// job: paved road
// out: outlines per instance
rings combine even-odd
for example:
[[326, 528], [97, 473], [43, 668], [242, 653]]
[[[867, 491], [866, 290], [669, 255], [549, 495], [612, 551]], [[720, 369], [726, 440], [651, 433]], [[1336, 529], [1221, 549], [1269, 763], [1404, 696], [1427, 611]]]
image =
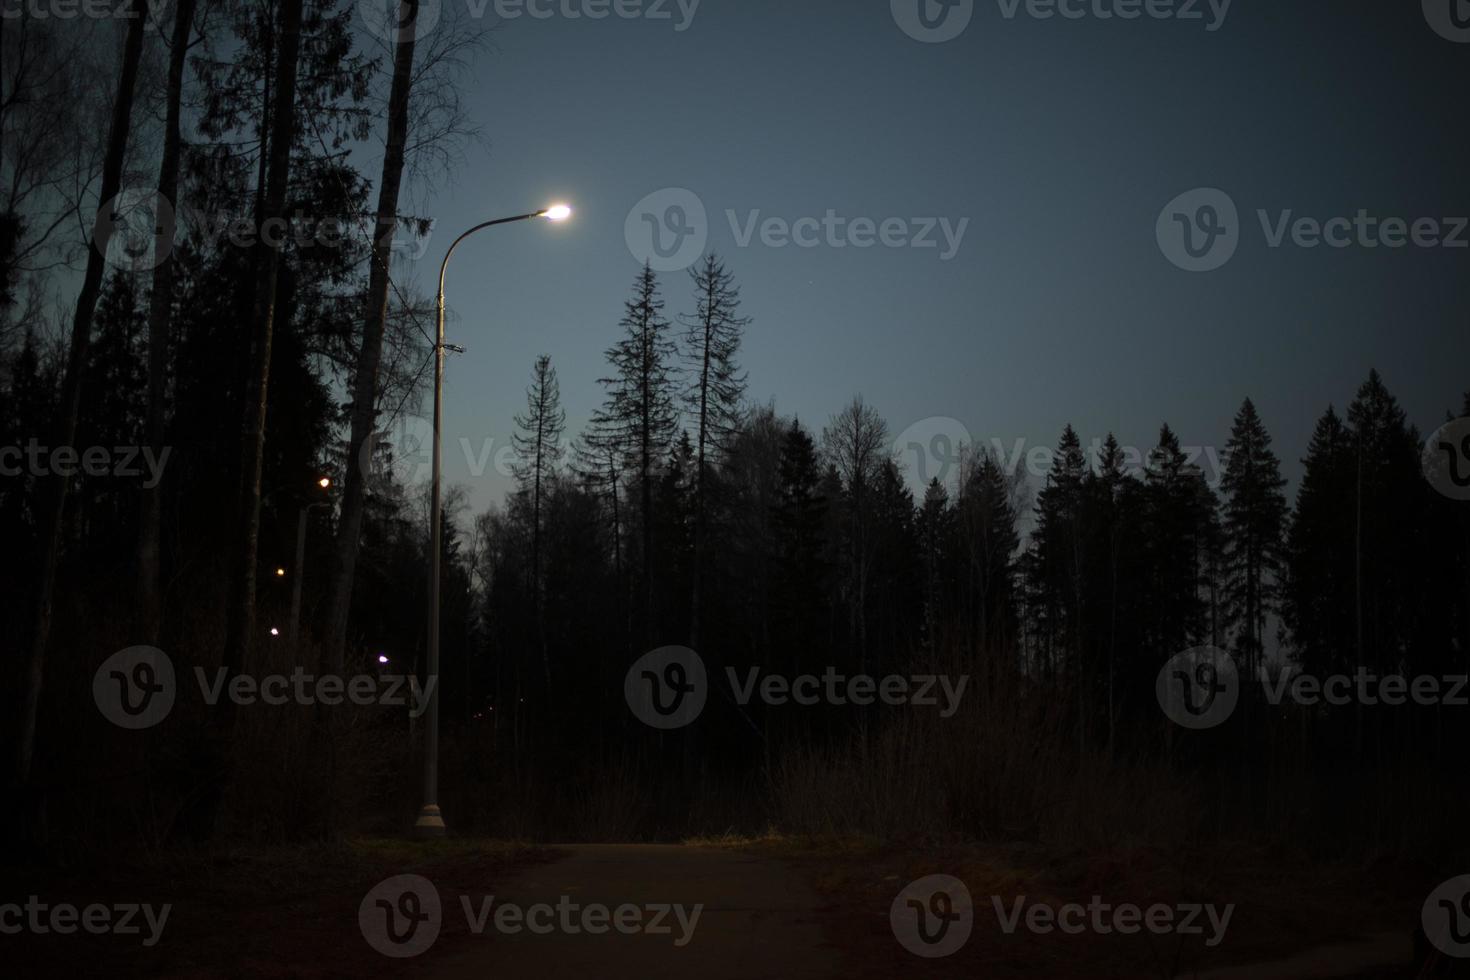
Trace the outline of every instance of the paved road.
[[[781, 864], [726, 850], [674, 845], [573, 845], [567, 858], [531, 869], [481, 895], [468, 896], [477, 916], [491, 893], [494, 897], [484, 931], [459, 947], [448, 959], [434, 963], [430, 975], [448, 980], [514, 978], [518, 980], [647, 980], [657, 977], [696, 977], [700, 980], [750, 980], [769, 976], [792, 980], [822, 980], [837, 976], [836, 952], [825, 944], [816, 920], [817, 898], [808, 887]], [[625, 934], [612, 927], [600, 935], [588, 934], [580, 925], [585, 907], [596, 904], [615, 910], [622, 906], [683, 906], [662, 916], [665, 934]], [[492, 917], [503, 904], [527, 911], [537, 905], [573, 907], [567, 915], [577, 925], [569, 931], [557, 911], [557, 924], [548, 934], [536, 935], [524, 928], [513, 934], [497, 930]], [[465, 915], [459, 899], [446, 896], [444, 915]], [[552, 913], [541, 910], [535, 920], [544, 928]], [[645, 925], [658, 913], [640, 911]]]

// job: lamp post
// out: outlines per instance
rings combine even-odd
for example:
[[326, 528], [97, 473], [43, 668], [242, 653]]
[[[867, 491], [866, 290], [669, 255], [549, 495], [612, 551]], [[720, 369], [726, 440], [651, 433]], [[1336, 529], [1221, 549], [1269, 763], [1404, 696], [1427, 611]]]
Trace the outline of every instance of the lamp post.
[[438, 281], [433, 424], [434, 440], [432, 453], [429, 609], [426, 679], [429, 700], [425, 716], [424, 734], [425, 752], [423, 778], [423, 804], [415, 824], [415, 834], [422, 837], [436, 837], [444, 835], [445, 827], [438, 801], [438, 735], [440, 616], [442, 414], [442, 398], [445, 346], [445, 278], [449, 261], [459, 244], [475, 233], [491, 227], [538, 218], [560, 222], [570, 218], [571, 208], [563, 204], [525, 214], [488, 221], [472, 227], [452, 242], [441, 264]]
[[[304, 574], [305, 548], [308, 516], [312, 509], [329, 505], [331, 500], [322, 500], [299, 507], [293, 576], [291, 606], [288, 639], [293, 654], [298, 648], [300, 615]], [[329, 478], [324, 477], [317, 481], [317, 485], [325, 492], [332, 484]], [[277, 569], [278, 577], [282, 570]]]

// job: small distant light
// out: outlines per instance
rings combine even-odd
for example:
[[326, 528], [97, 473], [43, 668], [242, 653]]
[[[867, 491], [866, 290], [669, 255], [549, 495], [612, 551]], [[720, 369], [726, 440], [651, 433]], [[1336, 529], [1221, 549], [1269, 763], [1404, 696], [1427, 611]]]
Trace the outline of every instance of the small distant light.
[[278, 628], [270, 628], [270, 634], [274, 637], [279, 637], [279, 632]]
[[389, 660], [388, 656], [381, 654], [377, 657], [379, 664], [388, 664]]
[[331, 485], [331, 479], [324, 477], [318, 481], [318, 485], [323, 489], [328, 489]]
[[286, 573], [285, 569], [281, 567], [278, 567], [275, 573], [277, 577], [284, 577]]

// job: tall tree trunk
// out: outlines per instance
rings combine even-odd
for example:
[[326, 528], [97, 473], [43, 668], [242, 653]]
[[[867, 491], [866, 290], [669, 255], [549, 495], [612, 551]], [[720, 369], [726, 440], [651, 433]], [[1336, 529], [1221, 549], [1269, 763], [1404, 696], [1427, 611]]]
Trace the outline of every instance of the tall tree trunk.
[[[61, 391], [58, 418], [52, 446], [63, 447], [74, 444], [93, 319], [103, 279], [106, 250], [112, 235], [112, 216], [104, 214], [103, 209], [112, 207], [120, 188], [123, 163], [129, 132], [145, 22], [142, 0], [131, 0], [127, 8], [129, 19], [99, 190], [100, 204], [72, 326], [68, 357]], [[37, 540], [42, 548], [20, 729], [16, 747], [15, 772], [17, 784], [23, 788], [30, 782], [52, 614], [52, 601], [60, 558], [64, 512], [70, 477], [59, 473], [51, 476]]]
[[545, 415], [546, 409], [545, 390], [543, 386], [539, 409], [536, 442], [533, 500], [532, 562], [533, 611], [541, 655], [547, 697], [551, 695], [551, 683], [548, 648], [545, 624], [543, 592], [541, 573], [541, 517], [542, 471], [544, 465]]
[[693, 547], [692, 588], [690, 618], [690, 647], [697, 650], [699, 646], [701, 605], [701, 582], [703, 567], [706, 480], [705, 482], [706, 450], [708, 434], [708, 401], [710, 381], [710, 350], [711, 342], [709, 325], [705, 325], [699, 397], [698, 439], [696, 461], [695, 508], [693, 534]]
[[[156, 457], [161, 458], [165, 433], [165, 406], [169, 335], [174, 277], [173, 248], [175, 240], [175, 222], [169, 220], [159, 227], [148, 319], [148, 386], [147, 437]], [[176, 200], [179, 169], [182, 85], [195, 0], [178, 0], [171, 44], [163, 150], [157, 185], [157, 198], [172, 208]], [[137, 560], [139, 609], [143, 637], [152, 644], [158, 641], [161, 616], [160, 544], [162, 483], [142, 490]]]
[[[266, 242], [265, 228], [283, 227], [295, 116], [294, 102], [304, 0], [283, 0], [279, 28], [279, 50], [274, 75], [275, 98], [269, 143], [265, 200], [260, 209], [263, 218], [257, 238], [257, 278], [252, 319], [253, 347], [240, 448], [236, 538], [226, 615], [226, 633], [222, 667], [228, 680], [245, 670], [254, 638], [261, 479], [281, 242], [274, 247]], [[211, 835], [232, 767], [232, 740], [236, 713], [233, 699], [223, 698], [218, 705], [218, 724], [204, 748], [208, 767], [197, 810], [186, 819], [184, 833], [202, 837]]]
[[386, 136], [374, 240], [372, 246], [368, 300], [361, 345], [355, 371], [351, 427], [325, 634], [326, 656], [339, 673], [344, 665], [346, 634], [361, 536], [366, 490], [365, 452], [371, 452], [370, 442], [376, 422], [377, 388], [391, 281], [391, 245], [398, 218], [397, 214], [408, 129], [408, 113], [416, 35], [419, 0], [402, 0], [399, 33], [390, 92]]

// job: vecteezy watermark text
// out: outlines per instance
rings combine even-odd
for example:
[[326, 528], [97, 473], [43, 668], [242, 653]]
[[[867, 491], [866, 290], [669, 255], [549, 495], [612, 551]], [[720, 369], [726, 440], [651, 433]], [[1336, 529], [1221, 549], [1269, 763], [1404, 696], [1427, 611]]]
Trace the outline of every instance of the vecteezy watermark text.
[[[298, 666], [291, 673], [257, 676], [239, 673], [231, 675], [226, 667], [217, 668], [212, 674], [197, 665], [193, 672], [204, 704], [214, 707], [224, 698], [239, 706], [321, 705], [331, 707], [349, 704], [360, 706], [408, 707], [411, 718], [422, 716], [439, 678], [431, 675], [422, 686], [416, 676], [395, 674], [316, 675]], [[136, 731], [157, 725], [169, 715], [179, 695], [174, 666], [167, 654], [152, 646], [134, 646], [114, 653], [95, 671], [93, 682], [94, 700], [103, 716], [120, 727]]]
[[[494, 895], [479, 896], [459, 895], [459, 902], [469, 933], [479, 937], [490, 931], [505, 935], [528, 933], [532, 935], [602, 935], [610, 933], [672, 937], [673, 946], [680, 949], [691, 943], [704, 908], [703, 904], [651, 903], [624, 903], [613, 906], [595, 902], [580, 902], [565, 894], [553, 902], [523, 904], [498, 901]], [[366, 894], [359, 906], [359, 927], [367, 943], [381, 954], [397, 959], [420, 955], [434, 944], [443, 926], [443, 903], [433, 882], [419, 875], [399, 875], [379, 883]]]
[[[762, 672], [760, 667], [749, 667], [742, 671], [732, 666], [724, 670], [732, 699], [742, 707], [757, 698], [769, 706], [814, 706], [819, 704], [867, 706], [880, 703], [889, 706], [938, 707], [942, 718], [951, 718], [957, 711], [970, 679], [966, 674], [956, 678], [935, 674], [873, 676], [865, 674], [846, 674], [829, 665], [821, 675], [805, 674], [794, 677]], [[625, 699], [634, 715], [649, 726], [665, 730], [687, 726], [698, 718], [708, 698], [707, 672], [701, 656], [685, 646], [661, 647], [642, 656], [628, 669], [624, 684]]]
[[[1303, 707], [1363, 705], [1368, 707], [1408, 705], [1458, 707], [1470, 706], [1470, 675], [1419, 675], [1411, 677], [1394, 673], [1382, 673], [1361, 665], [1353, 673], [1318, 676], [1287, 664], [1273, 671], [1261, 666], [1257, 679], [1267, 703], [1276, 707], [1287, 701]], [[1168, 660], [1156, 677], [1156, 693], [1162, 710], [1173, 722], [1190, 729], [1212, 728], [1224, 723], [1235, 711], [1243, 683], [1232, 656], [1219, 648], [1204, 646], [1190, 649]]]
[[0, 477], [18, 477], [24, 475], [39, 477], [53, 476], [72, 477], [78, 476], [132, 478], [147, 475], [141, 486], [148, 490], [158, 486], [171, 453], [171, 447], [164, 447], [156, 454], [151, 446], [92, 446], [79, 449], [73, 446], [46, 446], [33, 437], [24, 445], [0, 446]]
[[[1172, 20], [1187, 23], [1203, 23], [1206, 32], [1213, 33], [1223, 27], [1233, 0], [996, 0], [997, 11], [1005, 21], [1013, 21], [1023, 15], [1031, 20], [1096, 21]], [[891, 13], [896, 24], [912, 39], [926, 43], [944, 43], [962, 35], [973, 20], [978, 0], [890, 0]]]
[[[1377, 214], [1361, 207], [1354, 214], [1323, 217], [1298, 214], [1290, 208], [1277, 210], [1257, 209], [1254, 214], [1267, 248], [1280, 249], [1289, 246], [1305, 250], [1332, 249], [1396, 250], [1406, 248], [1456, 250], [1470, 248], [1470, 218], [1459, 216], [1424, 216], [1409, 218]], [[1223, 267], [1234, 255], [1246, 232], [1233, 198], [1218, 188], [1198, 188], [1179, 195], [1164, 207], [1156, 219], [1155, 231], [1159, 249], [1172, 264], [1189, 272], [1209, 272]]]
[[[1094, 894], [1087, 903], [1071, 902], [1057, 905], [1029, 900], [1027, 895], [1010, 896], [992, 895], [988, 898], [1001, 932], [1009, 936], [1022, 929], [1041, 936], [1057, 932], [1070, 935], [1086, 933], [1130, 935], [1145, 932], [1157, 935], [1202, 936], [1206, 947], [1214, 948], [1224, 940], [1235, 906], [1198, 903], [1114, 903]], [[976, 911], [967, 885], [955, 877], [936, 873], [906, 884], [891, 903], [889, 918], [894, 936], [904, 948], [921, 957], [934, 958], [951, 955], [964, 946], [973, 930]]]
[[157, 907], [147, 903], [89, 904], [80, 907], [69, 903], [48, 904], [35, 895], [30, 895], [23, 905], [17, 902], [0, 904], [0, 934], [15, 935], [23, 933], [69, 935], [80, 931], [95, 935], [143, 936], [143, 926], [147, 926], [147, 933], [142, 940], [142, 946], [151, 948], [159, 942], [173, 906], [167, 903]]
[[[756, 208], [743, 212], [728, 208], [724, 213], [736, 248], [759, 246], [775, 249], [794, 248], [868, 249], [872, 248], [934, 250], [942, 262], [957, 257], [970, 223], [970, 218], [889, 216], [881, 218], [844, 214], [829, 208], [820, 216], [771, 216]], [[625, 241], [634, 259], [660, 272], [677, 271], [691, 266], [705, 251], [711, 232], [708, 212], [701, 197], [686, 188], [666, 188], [643, 197], [630, 211], [625, 222]]]

